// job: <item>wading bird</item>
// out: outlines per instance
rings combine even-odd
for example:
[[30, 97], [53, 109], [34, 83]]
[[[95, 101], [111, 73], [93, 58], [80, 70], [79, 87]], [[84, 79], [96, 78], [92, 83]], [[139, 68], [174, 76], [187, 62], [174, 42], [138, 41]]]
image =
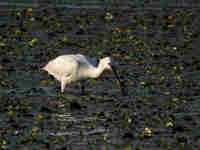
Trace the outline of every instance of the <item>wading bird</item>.
[[[105, 70], [112, 71], [116, 77], [117, 85], [120, 89], [121, 96], [122, 95], [124, 95], [124, 90], [121, 86], [121, 82], [119, 77], [114, 66], [113, 65], [110, 57], [106, 57], [102, 59], [100, 59], [99, 63], [96, 67], [97, 62], [96, 59], [92, 58], [87, 58], [89, 57], [79, 54], [75, 54], [77, 55], [63, 55], [59, 56], [52, 60], [48, 62], [49, 63], [42, 68], [42, 69], [46, 71], [51, 75], [55, 77], [57, 80], [61, 82], [61, 93], [64, 93], [64, 89], [66, 85], [71, 83], [75, 81], [84, 81], [85, 79], [92, 78], [98, 78]], [[82, 85], [81, 89], [81, 93], [84, 94], [84, 86]]]

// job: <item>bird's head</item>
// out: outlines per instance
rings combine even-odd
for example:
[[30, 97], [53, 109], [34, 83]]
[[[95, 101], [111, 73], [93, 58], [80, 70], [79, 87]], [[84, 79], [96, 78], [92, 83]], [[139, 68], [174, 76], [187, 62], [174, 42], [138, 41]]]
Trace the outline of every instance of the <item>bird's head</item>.
[[111, 57], [106, 57], [100, 60], [100, 64], [103, 65], [104, 69], [104, 70], [108, 70], [114, 73], [115, 77], [116, 77], [117, 85], [120, 89], [121, 95], [125, 95], [124, 86], [123, 88], [121, 84], [120, 78], [116, 70], [117, 70], [115, 66], [113, 64]]
[[104, 70], [107, 70], [112, 71], [112, 61], [111, 57], [106, 57], [100, 60], [100, 64], [103, 66]]

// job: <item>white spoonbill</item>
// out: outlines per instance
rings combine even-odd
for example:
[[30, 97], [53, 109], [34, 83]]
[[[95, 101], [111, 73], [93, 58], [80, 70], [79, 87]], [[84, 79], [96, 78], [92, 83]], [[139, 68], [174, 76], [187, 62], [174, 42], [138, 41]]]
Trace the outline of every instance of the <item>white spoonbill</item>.
[[[117, 85], [120, 89], [121, 96], [122, 95], [124, 95], [124, 90], [121, 86], [120, 78], [119, 77], [113, 65], [110, 57], [106, 57], [100, 60], [99, 64], [96, 67], [96, 61], [94, 61], [94, 58], [89, 58], [86, 56], [79, 54], [75, 54], [77, 55], [63, 55], [59, 56], [52, 60], [48, 62], [49, 63], [42, 68], [42, 69], [46, 71], [51, 75], [55, 77], [57, 80], [61, 82], [61, 93], [64, 93], [64, 89], [66, 85], [66, 84], [70, 84], [72, 82], [89, 78], [97, 78], [102, 74], [104, 70], [108, 70], [113, 72], [117, 80]], [[84, 90], [82, 87], [82, 92], [83, 94]]]

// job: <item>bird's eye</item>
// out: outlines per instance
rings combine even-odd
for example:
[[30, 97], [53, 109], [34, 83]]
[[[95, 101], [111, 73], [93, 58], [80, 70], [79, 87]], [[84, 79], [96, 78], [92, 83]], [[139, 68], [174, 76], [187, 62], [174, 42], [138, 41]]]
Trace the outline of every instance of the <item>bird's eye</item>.
[[101, 59], [97, 59], [97, 64], [99, 64], [100, 60]]

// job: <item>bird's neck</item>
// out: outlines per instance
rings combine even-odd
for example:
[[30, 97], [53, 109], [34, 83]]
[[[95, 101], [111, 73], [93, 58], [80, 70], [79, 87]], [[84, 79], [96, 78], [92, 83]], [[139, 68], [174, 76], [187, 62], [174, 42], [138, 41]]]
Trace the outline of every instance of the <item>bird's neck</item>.
[[90, 74], [92, 78], [97, 78], [102, 74], [104, 70], [104, 66], [100, 63], [99, 63], [98, 67], [96, 67], [93, 69], [91, 74]]

